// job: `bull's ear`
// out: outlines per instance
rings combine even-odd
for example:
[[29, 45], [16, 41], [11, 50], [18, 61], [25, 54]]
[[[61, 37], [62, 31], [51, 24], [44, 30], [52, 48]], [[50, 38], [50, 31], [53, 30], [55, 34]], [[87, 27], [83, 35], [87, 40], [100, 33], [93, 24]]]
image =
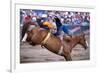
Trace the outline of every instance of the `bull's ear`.
[[71, 41], [71, 37], [69, 36], [63, 36], [63, 41], [64, 39], [67, 43]]
[[86, 34], [82, 32], [81, 35], [82, 36], [84, 37], [85, 35]]
[[62, 39], [64, 40], [68, 43], [72, 41], [69, 39]]

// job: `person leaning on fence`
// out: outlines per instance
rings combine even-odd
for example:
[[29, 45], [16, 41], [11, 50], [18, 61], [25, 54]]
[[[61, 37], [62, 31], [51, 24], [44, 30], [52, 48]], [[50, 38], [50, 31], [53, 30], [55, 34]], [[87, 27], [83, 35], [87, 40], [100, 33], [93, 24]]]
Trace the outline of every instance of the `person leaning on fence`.
[[[32, 22], [32, 19], [30, 15], [28, 15], [25, 19], [23, 23], [24, 24], [22, 28], [22, 40], [20, 41], [25, 42], [27, 37], [27, 32], [32, 30], [35, 26], [36, 25], [38, 25], [34, 22]], [[27, 30], [27, 28], [28, 28], [28, 29]]]

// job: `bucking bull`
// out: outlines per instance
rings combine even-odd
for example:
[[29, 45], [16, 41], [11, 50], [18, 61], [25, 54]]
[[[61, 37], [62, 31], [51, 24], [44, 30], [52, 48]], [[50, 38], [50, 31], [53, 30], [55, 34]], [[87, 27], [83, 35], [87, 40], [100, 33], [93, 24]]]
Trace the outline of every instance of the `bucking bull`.
[[[27, 34], [24, 33], [24, 35], [27, 35], [26, 41], [30, 44], [34, 46], [35, 45], [39, 45], [43, 46], [49, 50], [50, 51], [56, 54], [60, 55], [64, 57], [66, 61], [71, 61], [72, 60], [71, 56], [71, 52], [74, 47], [78, 44], [82, 45], [84, 49], [87, 49], [87, 43], [85, 38], [85, 34], [78, 35], [70, 37], [64, 36], [63, 35], [63, 39], [58, 38], [60, 37], [55, 36], [49, 31], [39, 27], [40, 26], [35, 26], [33, 27], [32, 27], [31, 31], [27, 31]], [[22, 31], [23, 32], [25, 32], [26, 29], [25, 27], [25, 31], [23, 28]]]

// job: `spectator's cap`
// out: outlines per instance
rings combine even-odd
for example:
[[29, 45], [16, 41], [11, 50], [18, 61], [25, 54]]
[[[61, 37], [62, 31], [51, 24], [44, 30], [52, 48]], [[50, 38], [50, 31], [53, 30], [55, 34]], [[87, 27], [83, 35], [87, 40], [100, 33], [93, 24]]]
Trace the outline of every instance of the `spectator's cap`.
[[80, 15], [80, 12], [77, 13]]
[[47, 18], [47, 14], [42, 14], [43, 19], [44, 18]]
[[68, 15], [68, 12], [65, 12], [64, 15]]
[[37, 20], [35, 16], [33, 18], [32, 16], [32, 21], [35, 22]]
[[25, 17], [25, 20], [30, 20], [31, 18], [31, 16], [29, 15]]

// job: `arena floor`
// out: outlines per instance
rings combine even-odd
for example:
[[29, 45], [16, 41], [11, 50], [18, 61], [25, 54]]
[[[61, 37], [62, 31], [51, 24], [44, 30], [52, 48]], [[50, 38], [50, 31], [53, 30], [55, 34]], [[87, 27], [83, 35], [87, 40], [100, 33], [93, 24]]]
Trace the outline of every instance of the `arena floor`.
[[[65, 61], [64, 57], [57, 55], [49, 51], [45, 48], [42, 48], [42, 47], [38, 45], [39, 46], [32, 46], [27, 43], [21, 43], [20, 48], [20, 63], [29, 63], [44, 62], [50, 62], [61, 61]], [[82, 46], [78, 45], [74, 48], [73, 49], [71, 54], [72, 60], [73, 61], [88, 60], [90, 59], [90, 47], [87, 47], [89, 48], [85, 50]], [[90, 44], [89, 36], [86, 37], [88, 43]]]

